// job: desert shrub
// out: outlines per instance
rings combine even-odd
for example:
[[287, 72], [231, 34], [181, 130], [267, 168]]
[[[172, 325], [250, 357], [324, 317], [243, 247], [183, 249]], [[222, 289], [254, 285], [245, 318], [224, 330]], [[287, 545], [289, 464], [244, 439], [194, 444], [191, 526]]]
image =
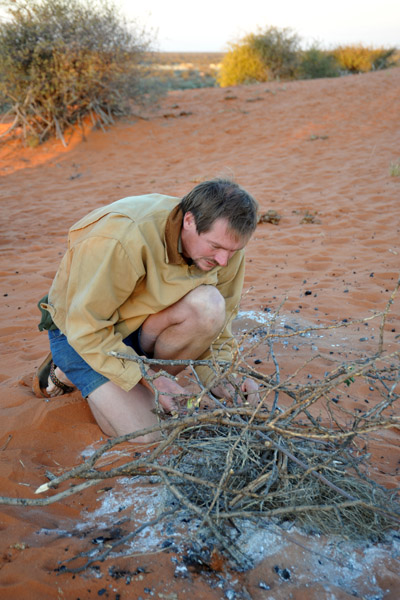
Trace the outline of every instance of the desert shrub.
[[374, 70], [384, 69], [394, 65], [396, 61], [395, 58], [396, 48], [380, 48], [376, 49], [360, 45], [339, 46], [332, 52], [341, 69], [350, 73], [355, 73], [366, 72]]
[[113, 121], [113, 116], [129, 113], [129, 101], [133, 98], [137, 100], [144, 98], [145, 92], [140, 83], [137, 66], [143, 51], [150, 45], [145, 32], [130, 28], [114, 6], [106, 1], [78, 0], [7, 0], [8, 17], [0, 25], [0, 98], [12, 105], [9, 112], [15, 116], [14, 125], [20, 127], [23, 137], [29, 141], [39, 143], [54, 133], [64, 141], [63, 133], [68, 126], [81, 120], [90, 114], [94, 122], [102, 126]]
[[299, 69], [299, 74], [300, 78], [309, 79], [331, 77], [335, 77], [340, 75], [339, 66], [334, 56], [330, 53], [321, 49], [314, 45], [301, 53]]
[[390, 167], [389, 171], [391, 176], [396, 177], [400, 177], [400, 161], [394, 162], [393, 160], [390, 165]]
[[270, 78], [268, 69], [261, 59], [257, 51], [245, 41], [242, 43], [231, 44], [230, 50], [226, 53], [222, 61], [221, 67], [217, 77], [217, 81], [221, 87], [250, 83], [266, 81]]
[[297, 35], [287, 28], [281, 29], [274, 27], [269, 27], [263, 31], [245, 36], [242, 40], [231, 45], [230, 49], [223, 59], [218, 79], [219, 84], [223, 87], [244, 83], [259, 82], [275, 79], [290, 79], [295, 78], [299, 62], [298, 58], [299, 40]]
[[299, 60], [299, 53], [300, 37], [289, 28], [280, 29], [276, 27], [269, 27], [263, 31], [260, 31], [256, 34], [250, 34], [249, 39], [250, 45], [258, 54], [263, 62], [268, 68], [272, 79], [291, 79], [296, 77]]

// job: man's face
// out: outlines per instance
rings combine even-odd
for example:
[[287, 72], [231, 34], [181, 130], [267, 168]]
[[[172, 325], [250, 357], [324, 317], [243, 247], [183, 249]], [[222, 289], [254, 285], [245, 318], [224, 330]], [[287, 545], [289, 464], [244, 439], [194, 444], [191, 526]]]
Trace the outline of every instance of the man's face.
[[188, 211], [184, 217], [181, 235], [183, 254], [186, 258], [190, 258], [198, 268], [204, 271], [208, 271], [217, 266], [226, 266], [229, 260], [235, 252], [241, 249], [246, 245], [248, 238], [244, 239], [236, 239], [229, 231], [227, 220], [223, 218], [217, 219], [209, 231], [198, 234], [193, 214]]

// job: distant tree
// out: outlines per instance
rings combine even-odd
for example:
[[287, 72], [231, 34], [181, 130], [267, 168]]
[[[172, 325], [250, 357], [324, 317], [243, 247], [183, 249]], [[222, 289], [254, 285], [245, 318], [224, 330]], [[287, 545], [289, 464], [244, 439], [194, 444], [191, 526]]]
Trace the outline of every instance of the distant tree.
[[141, 100], [144, 96], [138, 64], [144, 51], [149, 48], [149, 40], [145, 32], [129, 26], [113, 4], [105, 0], [6, 0], [8, 17], [0, 23], [0, 100], [8, 105], [10, 114], [15, 117], [14, 126], [21, 128], [22, 135], [32, 146], [55, 134], [64, 141], [63, 133], [67, 127], [90, 115], [94, 121], [102, 126], [113, 122], [113, 117], [129, 112], [129, 99]]
[[335, 77], [340, 75], [339, 65], [332, 53], [322, 50], [316, 45], [314, 45], [300, 53], [299, 66], [298, 74], [300, 78], [309, 79], [331, 77]]
[[298, 53], [300, 41], [299, 37], [288, 28], [281, 29], [274, 27], [269, 27], [264, 30], [259, 30], [258, 33], [249, 34], [237, 43], [231, 44], [230, 49], [223, 59], [218, 80], [219, 84], [223, 87], [230, 85], [275, 79], [292, 79], [296, 77], [299, 65], [299, 58]]
[[268, 27], [264, 31], [260, 31], [256, 34], [250, 34], [248, 37], [250, 45], [258, 54], [263, 62], [268, 68], [272, 79], [292, 79], [296, 77], [299, 62], [298, 53], [300, 46], [300, 37], [289, 28], [280, 29], [276, 27]]

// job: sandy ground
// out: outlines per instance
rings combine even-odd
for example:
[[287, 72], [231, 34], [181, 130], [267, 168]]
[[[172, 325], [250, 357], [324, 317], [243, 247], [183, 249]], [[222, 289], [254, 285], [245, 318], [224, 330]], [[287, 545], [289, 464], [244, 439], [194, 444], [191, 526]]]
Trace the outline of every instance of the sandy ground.
[[[34, 150], [9, 142], [0, 146], [2, 229], [1, 240], [0, 495], [31, 498], [49, 470], [56, 474], [81, 462], [82, 457], [105, 440], [78, 392], [50, 402], [35, 398], [30, 389], [31, 377], [47, 352], [47, 337], [37, 331], [37, 300], [47, 291], [65, 249], [67, 228], [91, 209], [123, 197], [155, 191], [180, 197], [200, 181], [220, 175], [232, 176], [258, 199], [262, 213], [274, 209], [282, 217], [278, 225], [261, 223], [247, 249], [247, 272], [238, 331], [279, 306], [286, 323], [326, 325], [369, 316], [384, 309], [400, 273], [400, 177], [389, 176], [390, 163], [400, 161], [399, 128], [400, 69], [337, 79], [266, 84], [226, 89], [208, 89], [171, 92], [147, 119], [131, 117], [107, 131], [87, 131], [87, 141], [74, 134], [67, 149], [54, 140]], [[30, 508], [3, 506], [0, 515], [0, 596], [6, 600], [41, 599], [138, 598], [219, 598], [320, 600], [353, 598], [398, 600], [400, 593], [399, 545], [356, 548], [349, 541], [333, 552], [329, 540], [304, 536], [299, 532], [255, 531], [246, 542], [256, 562], [254, 569], [239, 574], [224, 563], [216, 574], [179, 570], [180, 552], [162, 552], [163, 531], [141, 540], [129, 558], [114, 559], [79, 576], [55, 571], [62, 561], [88, 548], [108, 518], [114, 521], [121, 510], [133, 510], [138, 523], [157, 510], [158, 494], [120, 481], [112, 491], [89, 490], [51, 506]], [[307, 359], [312, 343], [338, 359], [375, 352], [378, 343], [379, 320], [328, 333], [323, 339], [283, 347], [279, 358], [287, 371]], [[374, 437], [373, 469], [381, 483], [391, 488], [399, 485], [399, 432], [392, 429]], [[400, 329], [400, 300], [397, 296], [385, 324], [385, 343], [388, 350], [398, 349]], [[369, 402], [378, 401], [370, 392]]]

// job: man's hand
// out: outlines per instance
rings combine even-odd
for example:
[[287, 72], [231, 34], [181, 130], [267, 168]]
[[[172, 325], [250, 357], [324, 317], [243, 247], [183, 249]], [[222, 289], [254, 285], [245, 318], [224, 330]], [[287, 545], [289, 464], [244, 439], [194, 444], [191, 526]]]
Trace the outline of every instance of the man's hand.
[[[151, 390], [153, 385], [159, 392], [159, 401], [164, 410], [169, 413], [173, 411], [178, 411], [180, 407], [179, 402], [174, 396], [188, 395], [184, 388], [168, 377], [160, 375], [152, 380], [151, 384], [142, 378], [141, 384], [142, 383]], [[157, 374], [152, 370], [148, 368], [148, 374], [152, 377]]]
[[242, 384], [241, 389], [244, 394], [247, 394], [247, 400], [252, 406], [256, 406], [260, 401], [259, 391], [259, 387], [258, 383], [254, 380], [247, 377]]
[[[241, 384], [240, 388], [243, 393], [247, 395], [247, 400], [251, 405], [255, 406], [259, 403], [260, 399], [258, 389], [259, 391], [259, 386], [257, 382], [250, 378], [246, 378]], [[227, 400], [231, 400], [235, 394], [235, 390], [233, 385], [228, 382], [220, 383], [212, 389], [212, 393], [216, 396], [223, 399]]]

